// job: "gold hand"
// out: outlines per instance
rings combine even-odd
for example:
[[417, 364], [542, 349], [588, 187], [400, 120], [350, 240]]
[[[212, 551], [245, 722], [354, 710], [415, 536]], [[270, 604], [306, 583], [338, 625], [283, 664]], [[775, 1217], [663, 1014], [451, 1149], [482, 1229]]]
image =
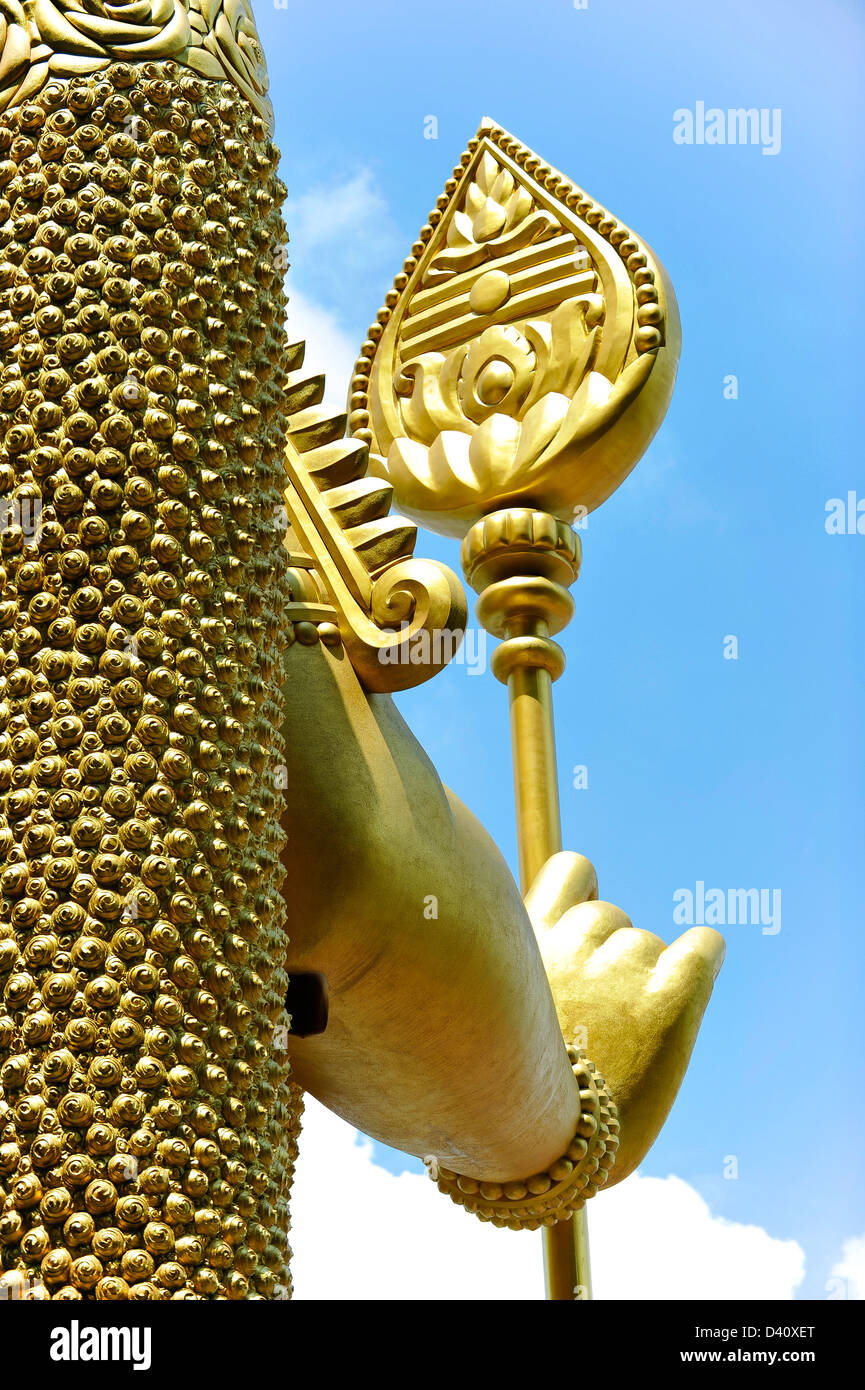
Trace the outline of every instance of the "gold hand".
[[593, 866], [581, 855], [565, 852], [551, 856], [535, 880], [525, 902], [533, 922], [565, 1039], [583, 1047], [604, 1075], [620, 1112], [621, 1143], [609, 1185], [620, 1182], [638, 1166], [658, 1135], [675, 1098], [688, 1065], [699, 1027], [726, 950], [721, 935], [709, 927], [693, 927], [669, 946], [654, 934], [635, 928], [625, 913], [610, 903], [597, 900], [597, 880]]

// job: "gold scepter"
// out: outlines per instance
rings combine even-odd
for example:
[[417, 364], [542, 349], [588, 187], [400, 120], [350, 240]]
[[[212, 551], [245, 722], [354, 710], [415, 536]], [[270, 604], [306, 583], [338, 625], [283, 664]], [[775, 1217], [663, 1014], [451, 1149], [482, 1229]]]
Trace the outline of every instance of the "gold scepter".
[[[568, 587], [578, 576], [581, 554], [580, 540], [569, 525], [543, 513], [513, 508], [494, 513], [474, 526], [464, 540], [461, 558], [466, 578], [480, 595], [476, 615], [486, 630], [503, 640], [492, 658], [493, 675], [508, 687], [521, 891], [525, 894], [546, 861], [562, 848], [551, 684], [565, 668], [564, 652], [551, 638], [567, 624], [575, 607]], [[569, 1220], [544, 1228], [544, 1266], [547, 1297], [555, 1300], [591, 1297], [591, 1271], [585, 1206]]]
[[[657, 257], [630, 229], [493, 121], [485, 119], [447, 182], [364, 343], [351, 384], [349, 430], [370, 447], [370, 469], [390, 481], [401, 513], [442, 534], [463, 537], [462, 564], [466, 579], [478, 593], [477, 617], [485, 629], [501, 640], [491, 667], [509, 694], [521, 884], [524, 894], [561, 841], [551, 683], [563, 673], [566, 658], [554, 639], [575, 611], [569, 590], [580, 570], [581, 546], [572, 524], [600, 505], [629, 474], [655, 435], [671, 399], [681, 341], [673, 289]], [[558, 1300], [592, 1296], [585, 1210], [544, 1230], [546, 1296]]]

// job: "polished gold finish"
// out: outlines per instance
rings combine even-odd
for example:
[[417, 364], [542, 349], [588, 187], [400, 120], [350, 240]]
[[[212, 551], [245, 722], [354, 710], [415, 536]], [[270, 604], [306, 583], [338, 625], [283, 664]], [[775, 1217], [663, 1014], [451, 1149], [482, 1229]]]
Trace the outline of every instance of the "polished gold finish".
[[654, 436], [669, 403], [677, 366], [680, 336], [675, 296], [658, 258], [631, 230], [491, 120], [485, 120], [445, 187], [364, 344], [352, 384], [350, 425], [355, 436], [369, 443], [376, 468], [393, 483], [401, 511], [446, 534], [460, 535], [492, 510], [529, 505], [567, 522], [596, 508], [628, 475]]

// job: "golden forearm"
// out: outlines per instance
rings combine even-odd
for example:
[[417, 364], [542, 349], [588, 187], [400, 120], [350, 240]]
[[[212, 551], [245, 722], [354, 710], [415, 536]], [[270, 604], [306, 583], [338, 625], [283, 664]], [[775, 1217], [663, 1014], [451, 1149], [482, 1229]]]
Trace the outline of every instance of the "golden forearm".
[[291, 1042], [293, 1073], [305, 1088], [368, 1134], [419, 1156], [433, 1155], [464, 1173], [489, 1179], [521, 1177], [539, 1170], [565, 1150], [573, 1132], [579, 1102], [533, 931], [510, 873], [490, 838], [460, 802], [446, 791], [389, 698], [365, 696], [347, 665], [324, 650], [294, 647], [289, 662], [286, 729], [288, 804], [292, 808], [292, 786], [305, 789], [303, 798], [285, 820], [290, 970], [321, 969], [330, 982], [330, 1020], [325, 1034]]

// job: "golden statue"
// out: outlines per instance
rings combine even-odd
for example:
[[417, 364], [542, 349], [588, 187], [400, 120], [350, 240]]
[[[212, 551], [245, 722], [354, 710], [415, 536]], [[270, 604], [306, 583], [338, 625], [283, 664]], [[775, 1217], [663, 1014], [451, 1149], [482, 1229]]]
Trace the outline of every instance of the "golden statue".
[[[347, 416], [322, 410], [324, 384], [284, 335], [284, 227], [264, 63], [247, 0], [0, 0], [0, 1131], [0, 1294], [62, 1300], [275, 1299], [289, 1292], [288, 1203], [304, 1088], [370, 1135], [427, 1159], [441, 1189], [484, 1220], [546, 1230], [549, 1294], [569, 1299], [588, 1286], [582, 1204], [633, 1171], [659, 1132], [683, 1075], [724, 949], [715, 931], [697, 927], [669, 948], [599, 898], [593, 866], [560, 846], [550, 688], [564, 661], [552, 638], [569, 620], [580, 555], [571, 520], [601, 503], [635, 465], [667, 409], [679, 350], [675, 299], [656, 256], [623, 225], [493, 123], [485, 121], [445, 188], [360, 352]], [[447, 660], [467, 615], [461, 584], [441, 566], [415, 558], [411, 517], [464, 538], [463, 563], [511, 697], [523, 899], [486, 832], [442, 785], [392, 703], [391, 692], [428, 678]], [[429, 894], [438, 900], [435, 932], [423, 915]]]

